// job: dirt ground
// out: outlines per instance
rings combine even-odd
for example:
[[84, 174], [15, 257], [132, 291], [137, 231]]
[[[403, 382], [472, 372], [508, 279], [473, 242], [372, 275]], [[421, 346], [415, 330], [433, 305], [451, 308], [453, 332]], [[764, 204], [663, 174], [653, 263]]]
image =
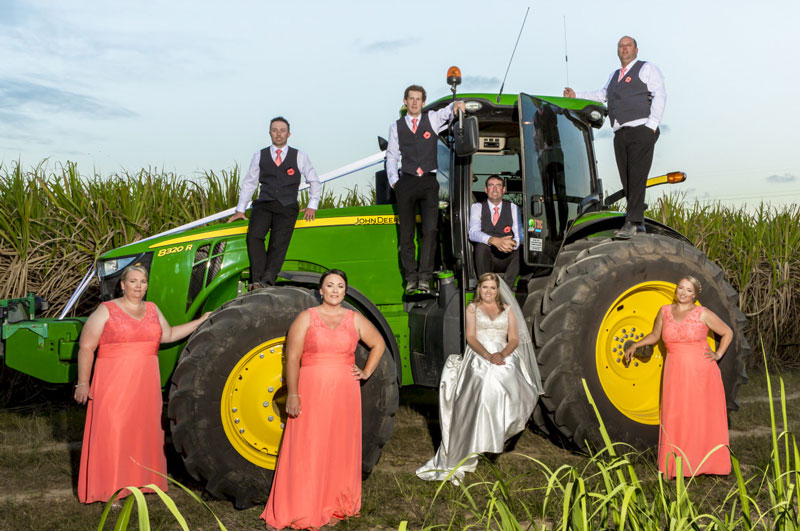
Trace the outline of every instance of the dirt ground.
[[[40, 403], [0, 409], [0, 530], [96, 530], [103, 508], [102, 504], [80, 505], [76, 495], [77, 472], [85, 410], [50, 394]], [[433, 502], [439, 484], [419, 481], [413, 471], [432, 455], [439, 438], [435, 392], [417, 388], [401, 390], [401, 406], [397, 414], [394, 434], [374, 472], [363, 484], [362, 517], [339, 523], [335, 529], [397, 529], [401, 521], [408, 520], [410, 530], [436, 524], [448, 524], [455, 513], [457, 522], [467, 520], [462, 489], [447, 484]], [[494, 481], [493, 465], [506, 481], [517, 486], [531, 508], [539, 510], [544, 477], [534, 459], [553, 469], [565, 464], [581, 467], [587, 462], [584, 457], [559, 447], [542, 436], [527, 429], [516, 442], [513, 450], [500, 456], [492, 463], [483, 461], [476, 472], [466, 478], [477, 486], [483, 480]], [[756, 475], [767, 465], [771, 444], [769, 405], [764, 374], [752, 373], [748, 384], [741, 387], [738, 412], [730, 414], [731, 447], [742, 464], [745, 477]], [[168, 457], [170, 475], [186, 485], [205, 500], [229, 530], [265, 528], [259, 517], [263, 507], [236, 510], [230, 502], [211, 498], [186, 473], [177, 454]], [[171, 486], [169, 491], [192, 529], [219, 529], [211, 515], [199, 504], [177, 488]], [[721, 501], [734, 482], [734, 478], [703, 478], [694, 485], [699, 501], [713, 506]], [[147, 496], [151, 529], [179, 529], [171, 515], [155, 496]], [[790, 429], [799, 419], [800, 373], [785, 374]], [[645, 475], [651, 468], [652, 453], [644, 453], [638, 466]], [[139, 529], [134, 514], [130, 529]], [[773, 374], [773, 392], [780, 392]]]

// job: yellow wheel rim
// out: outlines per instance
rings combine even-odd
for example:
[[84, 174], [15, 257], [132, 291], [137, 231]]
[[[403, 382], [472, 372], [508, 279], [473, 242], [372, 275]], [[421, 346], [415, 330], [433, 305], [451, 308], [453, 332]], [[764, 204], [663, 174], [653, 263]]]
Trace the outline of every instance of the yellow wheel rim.
[[221, 415], [224, 431], [229, 441], [236, 451], [246, 459], [259, 467], [272, 469], [276, 466], [278, 451], [286, 420], [285, 406], [286, 392], [283, 382], [283, 348], [286, 337], [280, 337], [261, 344], [244, 355], [230, 373], [223, 389], [221, 403]]
[[[653, 281], [639, 284], [627, 290], [610, 306], [601, 323], [596, 346], [596, 366], [600, 382], [607, 398], [622, 414], [639, 423], [657, 425], [659, 421], [659, 410], [662, 374], [665, 350], [662, 342], [655, 344], [652, 357], [647, 360], [633, 358], [628, 368], [623, 364], [624, 346], [627, 341], [638, 341], [651, 332], [658, 312], [662, 306], [673, 303], [676, 283]], [[714, 348], [714, 335], [709, 332], [709, 345]]]

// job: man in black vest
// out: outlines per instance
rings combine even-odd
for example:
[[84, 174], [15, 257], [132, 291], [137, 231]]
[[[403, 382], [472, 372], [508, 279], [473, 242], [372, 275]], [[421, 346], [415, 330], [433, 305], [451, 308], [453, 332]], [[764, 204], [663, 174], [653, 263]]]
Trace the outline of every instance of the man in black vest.
[[655, 64], [637, 60], [638, 50], [636, 41], [627, 35], [618, 41], [618, 52], [621, 68], [613, 72], [602, 90], [577, 93], [567, 86], [564, 91], [564, 97], [578, 97], [608, 103], [609, 119], [614, 132], [614, 144], [616, 160], [627, 203], [626, 221], [623, 227], [614, 233], [617, 238], [628, 239], [638, 232], [645, 232], [644, 219], [644, 204], [646, 183], [652, 162], [655, 144], [660, 134], [659, 127], [665, 107], [666, 95], [663, 76]]
[[[314, 220], [321, 193], [321, 182], [307, 155], [303, 152], [286, 145], [291, 132], [288, 121], [281, 116], [271, 119], [269, 132], [273, 145], [254, 154], [248, 173], [242, 181], [239, 201], [235, 212], [227, 221], [231, 222], [245, 218], [244, 212], [256, 188], [260, 184], [260, 192], [253, 204], [246, 240], [250, 265], [250, 290], [273, 285], [285, 259], [300, 207], [297, 200], [301, 174], [309, 185], [309, 203], [303, 211], [306, 222]], [[269, 231], [270, 235], [267, 251], [265, 249], [265, 239]]]
[[519, 208], [515, 204], [503, 199], [506, 189], [503, 179], [497, 175], [492, 175], [486, 180], [485, 187], [488, 200], [471, 205], [469, 224], [469, 239], [473, 242], [476, 272], [478, 277], [487, 272], [499, 273], [512, 290], [520, 268], [519, 262], [521, 235]]
[[[411, 85], [405, 91], [403, 100], [408, 114], [391, 124], [386, 159], [387, 176], [389, 183], [395, 190], [400, 229], [400, 257], [404, 272], [407, 294], [418, 290], [428, 294], [433, 273], [438, 218], [439, 186], [436, 176], [438, 165], [438, 133], [448, 126], [453, 117], [454, 110], [465, 110], [464, 102], [458, 101], [440, 110], [421, 114], [427, 97], [424, 88], [418, 85]], [[414, 236], [416, 224], [416, 210], [418, 203], [422, 222], [419, 262], [415, 258]], [[402, 171], [397, 167], [402, 153]]]

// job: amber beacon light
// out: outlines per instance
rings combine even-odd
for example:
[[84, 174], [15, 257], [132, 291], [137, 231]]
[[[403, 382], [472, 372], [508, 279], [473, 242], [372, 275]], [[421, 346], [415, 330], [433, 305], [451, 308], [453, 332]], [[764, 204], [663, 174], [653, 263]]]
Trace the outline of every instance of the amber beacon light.
[[682, 182], [686, 180], [686, 174], [683, 172], [671, 172], [667, 174], [667, 179], [670, 184], [674, 183], [678, 183]]
[[451, 66], [447, 72], [447, 84], [452, 86], [456, 86], [460, 84], [462, 80], [460, 68], [456, 66]]

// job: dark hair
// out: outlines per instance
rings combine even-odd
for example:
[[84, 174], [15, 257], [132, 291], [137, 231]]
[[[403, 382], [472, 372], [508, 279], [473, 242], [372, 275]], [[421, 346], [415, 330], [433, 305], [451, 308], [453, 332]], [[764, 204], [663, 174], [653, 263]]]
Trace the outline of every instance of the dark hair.
[[426, 100], [426, 92], [424, 88], [420, 85], [412, 84], [405, 89], [404, 94], [404, 99], [407, 99], [410, 91], [417, 91], [421, 93], [423, 102], [427, 101]]
[[272, 118], [270, 122], [270, 129], [274, 122], [279, 121], [285, 123], [287, 126], [287, 130], [291, 131], [290, 130], [290, 125], [287, 119], [286, 119], [282, 116], [278, 116], [273, 118]]
[[488, 184], [491, 179], [495, 179], [499, 180], [505, 187], [505, 181], [503, 178], [496, 174], [492, 174], [487, 178], [485, 182], [485, 186], [488, 186]]
[[475, 291], [475, 295], [470, 303], [478, 305], [482, 301], [480, 293], [480, 286], [487, 281], [493, 281], [498, 289], [495, 301], [500, 311], [504, 311], [505, 305], [499, 295], [500, 282], [503, 282], [496, 273], [488, 272], [481, 275], [478, 279], [478, 285]]
[[322, 288], [326, 278], [331, 275], [337, 275], [343, 278], [345, 285], [345, 290], [348, 285], [348, 281], [346, 273], [344, 271], [337, 269], [329, 269], [322, 274], [319, 281], [318, 288], [320, 289]]

